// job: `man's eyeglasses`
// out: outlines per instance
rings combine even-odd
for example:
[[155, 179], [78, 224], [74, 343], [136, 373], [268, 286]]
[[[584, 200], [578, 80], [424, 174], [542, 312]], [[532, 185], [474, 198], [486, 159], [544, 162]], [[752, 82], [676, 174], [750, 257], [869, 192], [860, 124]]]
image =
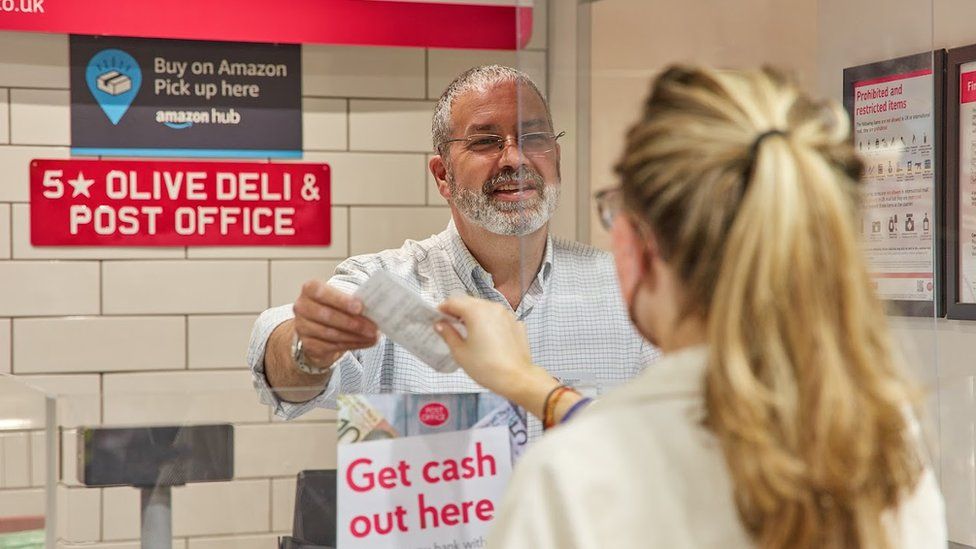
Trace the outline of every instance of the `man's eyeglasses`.
[[607, 231], [611, 230], [615, 217], [621, 209], [622, 203], [622, 190], [619, 186], [607, 189], [601, 190], [594, 195], [601, 224]]
[[[509, 138], [493, 134], [473, 134], [466, 137], [446, 140], [440, 143], [441, 146], [457, 142], [461, 142], [467, 151], [478, 154], [498, 154], [504, 149], [508, 142]], [[516, 139], [516, 145], [523, 154], [537, 156], [546, 154], [554, 150], [558, 139], [565, 135], [565, 131], [555, 134], [551, 132], [532, 132], [519, 135]]]

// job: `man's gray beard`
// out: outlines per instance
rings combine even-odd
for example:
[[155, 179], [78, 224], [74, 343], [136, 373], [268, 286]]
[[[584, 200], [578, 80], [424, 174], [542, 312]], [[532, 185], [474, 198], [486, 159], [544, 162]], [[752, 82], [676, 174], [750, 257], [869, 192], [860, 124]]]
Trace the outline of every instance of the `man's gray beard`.
[[[533, 233], [542, 227], [551, 217], [558, 205], [560, 194], [560, 183], [548, 185], [536, 173], [527, 176], [537, 178], [537, 196], [520, 202], [505, 202], [496, 200], [484, 190], [474, 190], [463, 188], [458, 184], [450, 172], [447, 177], [453, 204], [465, 218], [492, 233], [507, 236], [522, 236]], [[525, 172], [518, 172], [519, 177], [526, 177]], [[525, 187], [532, 187], [528, 182]], [[491, 186], [486, 182], [485, 188]]]

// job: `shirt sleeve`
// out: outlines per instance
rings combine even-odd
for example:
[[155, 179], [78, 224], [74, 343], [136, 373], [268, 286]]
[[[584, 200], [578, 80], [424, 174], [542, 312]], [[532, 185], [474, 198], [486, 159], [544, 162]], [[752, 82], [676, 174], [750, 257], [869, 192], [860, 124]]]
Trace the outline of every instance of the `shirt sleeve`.
[[[268, 382], [265, 372], [264, 358], [268, 341], [272, 332], [282, 323], [294, 317], [293, 304], [287, 304], [268, 309], [261, 314], [256, 321], [252, 330], [247, 353], [247, 362], [252, 374], [252, 382], [261, 403], [272, 407], [276, 415], [285, 419], [294, 419], [317, 407], [335, 408], [337, 394], [360, 392], [365, 385], [363, 364], [359, 361], [359, 352], [346, 352], [337, 362], [332, 376], [324, 391], [314, 398], [303, 403], [294, 403], [280, 399]], [[328, 283], [344, 292], [351, 293], [369, 277], [369, 269], [357, 258], [350, 258], [339, 265]]]

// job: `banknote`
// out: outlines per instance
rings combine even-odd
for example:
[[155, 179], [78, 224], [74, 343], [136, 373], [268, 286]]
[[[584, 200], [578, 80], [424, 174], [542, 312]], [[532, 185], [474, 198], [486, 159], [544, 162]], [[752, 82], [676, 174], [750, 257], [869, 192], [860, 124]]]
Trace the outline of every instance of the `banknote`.
[[499, 399], [496, 407], [483, 416], [471, 429], [500, 426], [504, 426], [508, 431], [510, 440], [511, 456], [514, 463], [525, 451], [528, 441], [528, 433], [526, 425], [526, 415], [525, 410], [506, 400]]
[[339, 443], [344, 443], [395, 438], [400, 436], [398, 432], [382, 414], [372, 406], [366, 396], [358, 394], [340, 394], [338, 398], [338, 412], [337, 423]]

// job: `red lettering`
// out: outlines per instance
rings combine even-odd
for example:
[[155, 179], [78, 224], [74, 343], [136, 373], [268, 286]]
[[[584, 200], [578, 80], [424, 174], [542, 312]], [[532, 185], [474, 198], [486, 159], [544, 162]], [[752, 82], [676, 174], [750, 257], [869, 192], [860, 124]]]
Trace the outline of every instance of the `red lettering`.
[[476, 458], [478, 462], [478, 477], [486, 477], [483, 466], [486, 462], [490, 467], [491, 471], [490, 476], [496, 476], [496, 465], [494, 457], [489, 454], [484, 454], [482, 448], [482, 443], [478, 442], [476, 445]]
[[398, 470], [400, 474], [401, 481], [403, 486], [410, 487], [412, 485], [408, 478], [407, 473], [411, 467], [403, 460], [401, 460], [398, 465]]
[[459, 480], [458, 469], [456, 461], [452, 459], [444, 460], [444, 472], [442, 478], [445, 482], [450, 481], [454, 481]]
[[[365, 516], [358, 516], [353, 518], [350, 524], [350, 531], [354, 537], [359, 538], [365, 537], [370, 533], [371, 527], [370, 520]], [[357, 524], [362, 525], [357, 529]]]
[[383, 467], [378, 474], [378, 483], [380, 487], [388, 489], [396, 488], [397, 471], [390, 467]]
[[384, 514], [386, 515], [387, 521], [385, 526], [381, 524], [380, 514], [374, 514], [375, 527], [375, 531], [377, 534], [384, 535], [388, 534], [392, 531], [394, 526], [393, 522], [393, 512], [388, 512]]
[[368, 491], [378, 486], [384, 489], [392, 489], [398, 486], [398, 477], [402, 486], [412, 486], [407, 477], [410, 466], [401, 459], [397, 467], [382, 467], [376, 474], [368, 470], [360, 474], [355, 471], [361, 465], [370, 466], [374, 463], [369, 458], [361, 458], [352, 462], [349, 466], [346, 473], [347, 484], [355, 491], [362, 492]]
[[494, 508], [491, 500], [484, 499], [478, 502], [475, 509], [475, 513], [478, 519], [482, 521], [492, 521]]
[[[468, 456], [459, 461], [448, 459], [441, 462], [433, 461], [426, 463], [422, 469], [422, 474], [425, 481], [432, 484], [442, 481], [447, 482], [486, 476], [494, 476], [498, 473], [495, 458], [490, 454], [484, 454], [482, 443], [478, 442], [476, 447], [475, 457]], [[443, 468], [438, 476], [438, 466]]]
[[[387, 535], [393, 531], [394, 526], [401, 532], [407, 532], [407, 527], [405, 521], [405, 517], [406, 511], [403, 507], [398, 505], [395, 511], [381, 514], [377, 513], [372, 515], [372, 518], [363, 515], [354, 517], [350, 523], [350, 532], [357, 538], [362, 538], [367, 536], [372, 532], [381, 535]], [[384, 525], [383, 518], [387, 519]]]
[[365, 483], [361, 485], [356, 483], [353, 475], [357, 467], [362, 464], [369, 466], [372, 465], [372, 460], [365, 458], [360, 458], [351, 463], [347, 470], [346, 479], [348, 486], [357, 492], [365, 492], [372, 489], [374, 485], [373, 477], [372, 473], [367, 472], [363, 476]]
[[[458, 524], [458, 516], [462, 513], [458, 506], [452, 503], [448, 503], [442, 508], [441, 513], [442, 520], [445, 526], [453, 526]], [[466, 524], [466, 515], [464, 521]]]
[[462, 459], [461, 466], [463, 470], [462, 477], [466, 479], [471, 479], [476, 475], [476, 471], [472, 465], [473, 460], [471, 457], [467, 457]]
[[405, 523], [405, 519], [406, 511], [403, 507], [398, 505], [396, 509], [395, 514], [397, 517], [397, 526], [400, 532], [407, 532], [407, 527]]
[[466, 524], [475, 519], [485, 522], [492, 520], [494, 509], [492, 501], [483, 498], [477, 502], [465, 501], [458, 504], [449, 502], [439, 509], [435, 506], [426, 504], [424, 494], [418, 494], [418, 507], [420, 518], [420, 529], [437, 528], [442, 524], [446, 526], [452, 526], [462, 523]]
[[418, 495], [418, 504], [420, 519], [420, 525], [421, 529], [427, 529], [427, 520], [429, 514], [432, 524], [431, 528], [437, 528], [439, 525], [437, 509], [435, 507], [425, 505], [424, 496], [422, 493]]
[[430, 469], [436, 467], [438, 464], [438, 462], [431, 461], [424, 465], [422, 469], [422, 475], [425, 481], [432, 484], [439, 482], [440, 480], [439, 478], [431, 475], [430, 473]]

